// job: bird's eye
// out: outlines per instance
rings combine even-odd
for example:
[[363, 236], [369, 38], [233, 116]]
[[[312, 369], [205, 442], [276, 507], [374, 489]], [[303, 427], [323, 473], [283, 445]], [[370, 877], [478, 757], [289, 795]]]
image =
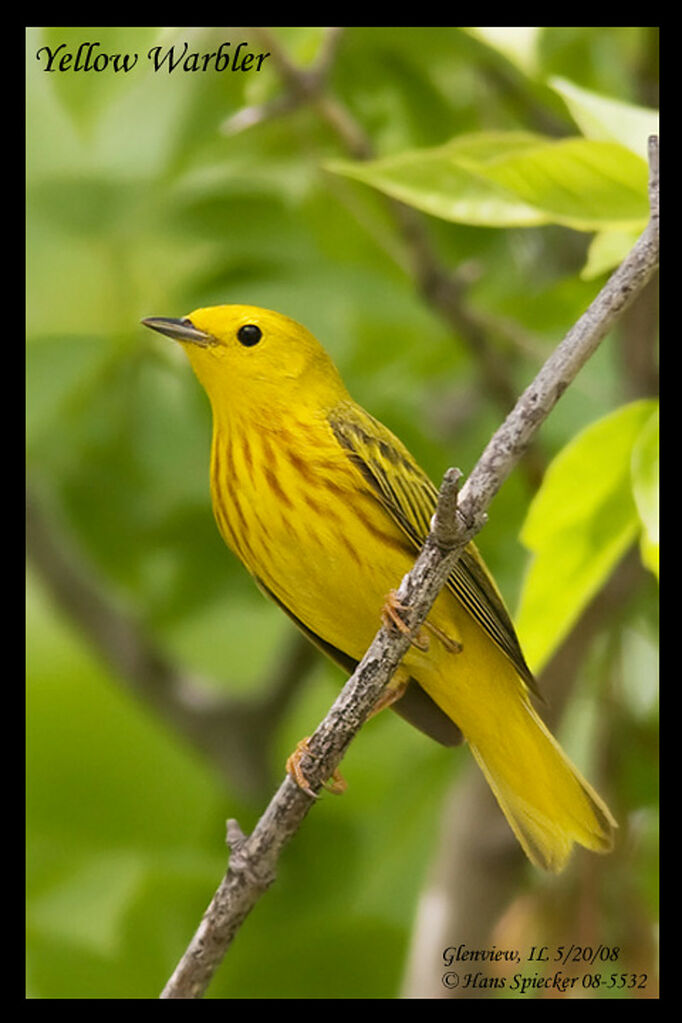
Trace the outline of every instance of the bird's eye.
[[252, 346], [258, 343], [262, 336], [262, 331], [256, 324], [245, 324], [237, 331], [237, 338], [242, 345], [247, 346]]

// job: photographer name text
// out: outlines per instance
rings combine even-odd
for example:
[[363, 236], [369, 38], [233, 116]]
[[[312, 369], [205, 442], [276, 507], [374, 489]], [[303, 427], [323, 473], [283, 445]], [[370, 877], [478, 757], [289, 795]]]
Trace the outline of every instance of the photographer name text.
[[[443, 964], [446, 968], [441, 976], [442, 985], [449, 990], [505, 990], [522, 996], [535, 994], [539, 991], [564, 993], [576, 990], [602, 993], [616, 996], [621, 992], [646, 990], [649, 982], [648, 974], [628, 971], [621, 964], [622, 947], [599, 944], [595, 946], [583, 945], [531, 946], [526, 952], [516, 948], [471, 948], [463, 943], [456, 946], [451, 946], [443, 950]], [[520, 966], [523, 970], [513, 973], [508, 964]], [[528, 968], [530, 963], [541, 965], [543, 970]], [[481, 964], [480, 968], [471, 964]]]

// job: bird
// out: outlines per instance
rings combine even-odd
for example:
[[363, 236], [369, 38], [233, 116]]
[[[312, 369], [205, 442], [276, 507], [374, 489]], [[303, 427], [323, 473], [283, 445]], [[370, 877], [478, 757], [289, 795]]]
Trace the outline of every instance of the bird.
[[[353, 400], [329, 354], [309, 330], [282, 313], [250, 305], [226, 304], [198, 309], [181, 318], [146, 317], [142, 324], [180, 343], [212, 406], [213, 425], [210, 464], [210, 485], [214, 515], [224, 542], [248, 569], [258, 585], [328, 657], [352, 674], [382, 622], [404, 630], [395, 588], [412, 566], [427, 537], [439, 492], [400, 439]], [[473, 541], [468, 544], [376, 706], [389, 707], [444, 747], [467, 743], [522, 849], [536, 867], [555, 872], [564, 869], [575, 843], [599, 853], [612, 849], [617, 823], [603, 800], [568, 758], [532, 704], [538, 690], [499, 589]], [[286, 769], [303, 789], [307, 788], [297, 755], [290, 758]]]

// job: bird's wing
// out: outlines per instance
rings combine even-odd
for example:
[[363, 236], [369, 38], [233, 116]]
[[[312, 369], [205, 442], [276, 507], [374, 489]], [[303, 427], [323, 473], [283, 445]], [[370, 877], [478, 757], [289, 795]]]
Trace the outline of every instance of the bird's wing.
[[[459, 728], [431, 698], [415, 679], [410, 678], [405, 691], [401, 697], [391, 705], [392, 709], [415, 727], [444, 746], [458, 746], [463, 740], [463, 736]], [[299, 619], [257, 576], [256, 581], [262, 591], [280, 607], [315, 646], [350, 675], [357, 668], [358, 661], [323, 639]]]
[[[430, 530], [430, 522], [437, 506], [438, 491], [404, 446], [389, 430], [358, 406], [344, 401], [329, 414], [329, 424], [338, 442], [361, 473], [385, 509], [408, 537], [416, 551], [420, 550]], [[500, 593], [475, 545], [468, 543], [446, 584], [460, 602], [510, 660], [527, 686], [540, 696], [536, 683], [526, 663], [512, 623]]]

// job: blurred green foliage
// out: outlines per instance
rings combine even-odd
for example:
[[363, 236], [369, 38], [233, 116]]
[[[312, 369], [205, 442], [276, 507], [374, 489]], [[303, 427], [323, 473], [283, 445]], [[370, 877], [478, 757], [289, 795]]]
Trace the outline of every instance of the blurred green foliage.
[[[450, 463], [469, 470], [501, 416], [466, 347], [417, 294], [403, 242], [380, 192], [326, 169], [349, 155], [312, 106], [301, 106], [236, 132], [234, 115], [282, 96], [282, 83], [271, 60], [260, 73], [153, 73], [144, 56], [151, 46], [183, 43], [203, 52], [247, 38], [247, 30], [99, 28], [30, 29], [27, 33], [27, 130], [28, 262], [27, 449], [30, 480], [53, 519], [115, 597], [169, 655], [229, 693], [254, 693], [290, 634], [290, 625], [261, 596], [223, 545], [212, 520], [207, 473], [211, 423], [207, 402], [179, 352], [138, 325], [143, 315], [181, 316], [200, 306], [236, 301], [275, 308], [305, 323], [330, 350], [355, 398], [400, 435], [436, 481]], [[225, 868], [223, 821], [232, 815], [248, 830], [264, 804], [247, 798], [125, 691], [30, 572], [28, 583], [28, 878], [29, 994], [33, 997], [155, 997], [172, 970]], [[416, 905], [435, 843], [442, 795], [467, 756], [438, 748], [390, 714], [369, 723], [343, 763], [350, 790], [342, 800], [322, 799], [283, 859], [277, 883], [244, 926], [208, 997], [397, 996]], [[657, 40], [649, 28], [536, 29], [495, 39], [485, 29], [357, 28], [345, 30], [331, 70], [330, 87], [371, 139], [379, 161], [479, 132], [591, 136], [575, 109], [610, 124], [595, 96], [648, 107], [656, 105]], [[610, 765], [609, 792], [628, 839], [614, 878], [629, 877], [638, 911], [619, 917], [618, 891], [605, 889], [611, 931], [634, 947], [631, 920], [648, 933], [656, 920], [656, 589], [651, 575], [621, 623], [589, 653], [577, 706], [613, 715], [613, 744], [628, 754]], [[512, 359], [504, 336], [499, 349], [518, 391], [595, 294], [602, 280], [582, 277], [591, 237], [556, 225], [494, 229], [430, 218], [424, 220], [444, 266], [469, 268], [471, 306], [516, 326], [526, 342]], [[625, 405], [634, 390], [617, 336], [610, 337], [562, 399], [540, 438], [549, 461], [583, 428]], [[528, 556], [517, 539], [532, 496], [518, 473], [499, 494], [479, 543], [511, 607], [517, 604]], [[343, 676], [322, 663], [299, 694], [268, 753], [276, 780], [286, 755], [322, 716]], [[141, 53], [131, 73], [47, 73], [35, 54], [44, 45], [72, 50], [97, 39], [104, 51]], [[657, 423], [633, 455], [633, 499], [646, 533], [645, 558], [657, 539], [654, 507]], [[312, 67], [324, 42], [324, 29], [273, 29], [294, 63]], [[598, 259], [595, 274], [611, 264], [626, 243]], [[622, 144], [616, 130], [601, 146]]]
[[640, 504], [650, 509], [647, 518], [653, 523], [657, 521], [656, 488], [651, 486], [652, 467], [658, 463], [657, 447], [648, 457], [633, 459], [634, 452], [643, 452], [642, 440], [650, 437], [650, 422], [659, 420], [655, 400], [641, 400], [624, 406], [581, 431], [555, 458], [546, 473], [541, 486], [530, 505], [520, 538], [534, 554], [525, 582], [516, 623], [528, 662], [537, 673], [589, 601], [643, 528], [634, 494], [641, 493]]

